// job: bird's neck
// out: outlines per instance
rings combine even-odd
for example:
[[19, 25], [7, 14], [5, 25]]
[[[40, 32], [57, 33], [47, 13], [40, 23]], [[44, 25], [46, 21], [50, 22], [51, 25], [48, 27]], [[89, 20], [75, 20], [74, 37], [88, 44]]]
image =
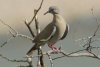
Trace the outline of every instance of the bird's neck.
[[57, 18], [60, 16], [57, 14], [53, 14], [53, 21], [57, 21]]
[[58, 20], [62, 18], [61, 15], [57, 14], [53, 14], [53, 22], [55, 23], [60, 21]]

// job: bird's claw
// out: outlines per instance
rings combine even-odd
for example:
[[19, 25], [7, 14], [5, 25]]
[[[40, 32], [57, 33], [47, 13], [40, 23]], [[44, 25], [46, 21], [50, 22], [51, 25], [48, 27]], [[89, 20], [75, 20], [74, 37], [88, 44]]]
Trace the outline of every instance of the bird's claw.
[[54, 54], [58, 54], [60, 51], [58, 48], [56, 49], [52, 49], [52, 53]]

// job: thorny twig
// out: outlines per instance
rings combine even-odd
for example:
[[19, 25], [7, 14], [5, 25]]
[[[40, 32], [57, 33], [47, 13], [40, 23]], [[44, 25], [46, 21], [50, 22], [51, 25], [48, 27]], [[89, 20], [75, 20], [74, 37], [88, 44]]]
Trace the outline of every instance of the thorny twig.
[[43, 58], [44, 58], [43, 54], [42, 49], [40, 49], [40, 53], [41, 55], [39, 61], [40, 59], [40, 66], [43, 67], [44, 67], [44, 63]]
[[88, 51], [90, 47], [90, 51], [91, 49], [91, 45], [90, 45], [92, 41], [93, 38], [95, 37], [98, 30], [100, 26], [100, 24], [99, 24], [94, 32], [94, 33], [90, 39], [89, 40], [88, 46], [87, 49]]
[[[26, 60], [22, 60], [10, 59], [6, 57], [1, 54], [0, 53], [0, 57], [6, 60], [12, 62], [14, 62], [21, 63], [19, 62], [24, 63], [28, 63], [28, 61]], [[16, 67], [34, 67], [32, 65], [30, 66], [31, 65], [25, 66], [20, 66], [22, 65]]]
[[98, 24], [98, 22], [97, 17], [94, 16], [94, 12], [93, 7], [91, 10], [92, 14], [96, 21], [98, 25], [92, 36], [88, 39], [88, 41], [84, 46], [84, 47], [87, 46], [87, 51], [91, 51], [91, 46], [92, 48], [91, 44], [93, 41], [91, 40], [95, 37], [98, 30], [100, 26], [100, 24]]
[[13, 29], [10, 25], [6, 24], [3, 20], [0, 19], [1, 23], [5, 25], [6, 26], [16, 34], [17, 34], [17, 31]]
[[29, 31], [34, 39], [35, 35], [30, 26], [30, 25], [33, 21], [41, 8], [44, 0], [42, 0], [40, 6], [39, 7], [34, 14], [34, 15], [30, 22], [25, 21], [25, 24], [29, 30]]
[[[86, 51], [86, 49], [82, 49], [82, 50], [75, 51], [70, 53], [65, 53], [64, 50], [61, 50], [58, 53], [60, 53], [63, 54], [63, 56], [54, 58], [53, 59], [51, 58], [51, 54], [55, 54], [55, 53], [53, 53], [53, 50], [50, 50], [51, 51], [45, 52], [42, 55], [47, 55], [49, 57], [49, 60], [55, 60], [55, 59], [63, 58], [63, 57], [82, 57], [83, 55], [84, 57], [92, 57], [92, 58], [96, 58], [97, 59], [100, 58], [100, 55], [97, 56], [94, 53], [91, 52], [83, 52], [83, 51]], [[10, 60], [10, 59], [8, 59], [7, 57], [5, 57], [2, 54], [0, 54], [0, 57], [2, 57], [4, 59], [12, 62], [27, 62], [27, 60]], [[100, 47], [93, 47], [92, 49], [100, 49]], [[38, 55], [31, 58], [36, 58], [36, 57], [41, 56], [41, 55]], [[52, 63], [52, 61], [50, 61]], [[100, 59], [99, 59], [100, 60]]]
[[1, 54], [0, 53], [0, 57], [1, 57], [6, 60], [12, 62], [27, 62], [27, 60], [18, 60], [14, 59], [12, 60], [6, 57]]
[[21, 37], [27, 39], [31, 41], [32, 41], [34, 40], [30, 37], [22, 34], [17, 34], [12, 36], [0, 46], [1, 47], [5, 46], [8, 42], [17, 37]]
[[[4, 21], [0, 19], [1, 23], [2, 23], [7, 26], [9, 29], [12, 30], [12, 31], [9, 31], [12, 36], [6, 41], [0, 47], [2, 47], [5, 46], [8, 42], [15, 38], [15, 37], [22, 37], [22, 38], [25, 38], [32, 41], [33, 39], [31, 37], [27, 36], [26, 35], [20, 34], [9, 25], [5, 23]], [[13, 32], [12, 32], [13, 31]]]
[[47, 55], [51, 64], [51, 67], [53, 67], [53, 61], [51, 57], [50, 53], [47, 53]]
[[[36, 10], [34, 10], [34, 15], [31, 20], [30, 22], [26, 22], [25, 20], [25, 25], [26, 25], [29, 31], [33, 38], [36, 36], [32, 30], [30, 26], [34, 19], [35, 19], [35, 24], [37, 32], [37, 35], [40, 33], [39, 24], [37, 17], [37, 15], [42, 6], [44, 0], [42, 0], [38, 9]], [[38, 56], [38, 64], [40, 61], [40, 66], [43, 67], [44, 67], [43, 56], [42, 54], [39, 58]], [[38, 54], [40, 54], [39, 51], [43, 52], [41, 51], [43, 50], [38, 49]], [[30, 63], [30, 62], [29, 61], [29, 63]], [[32, 65], [32, 67], [33, 67], [33, 66]]]
[[[53, 58], [52, 60], [51, 55], [52, 54], [56, 54], [52, 52], [54, 51], [51, 50], [47, 52], [44, 52], [43, 54], [32, 57], [33, 58], [37, 57], [41, 57], [41, 55], [47, 55], [49, 58], [51, 65], [51, 67], [53, 67], [53, 60], [54, 60], [65, 57], [89, 57], [94, 58], [100, 60], [100, 55], [97, 55], [92, 52], [82, 52], [87, 50], [86, 49], [82, 49], [82, 50], [75, 51], [70, 53], [66, 53], [62, 50], [59, 51], [59, 53], [60, 53], [64, 56]], [[12, 62], [27, 62], [28, 64], [28, 61], [26, 60], [15, 60], [17, 59], [12, 60], [6, 57], [4, 57], [4, 56], [0, 54], [0, 58], [1, 57], [6, 60]], [[91, 49], [96, 49], [100, 48], [100, 47], [94, 47]], [[24, 66], [18, 66], [21, 67], [26, 67]], [[30, 66], [25, 66], [28, 67]], [[32, 66], [31, 65], [31, 67], [32, 67]]]
[[[37, 34], [37, 36], [40, 32], [39, 24], [37, 14], [35, 18], [35, 23]], [[38, 12], [36, 11], [38, 10], [34, 10], [34, 13]]]
[[[53, 51], [51, 50], [47, 52], [44, 52], [43, 55], [47, 55], [49, 58], [51, 65], [53, 63], [53, 59], [54, 60], [65, 57], [88, 57], [95, 58], [100, 60], [99, 57], [100, 59], [100, 55], [97, 56], [97, 55], [92, 52], [87, 51], [86, 49], [87, 48], [75, 51], [68, 53], [67, 54], [64, 50], [60, 50], [57, 54], [58, 54], [59, 53], [63, 55], [64, 56], [57, 57], [52, 59], [51, 56], [51, 54], [55, 54], [57, 53], [53, 53]], [[94, 49], [100, 49], [100, 47], [92, 47], [91, 49], [93, 50]], [[41, 56], [42, 55], [38, 55], [33, 57], [31, 58], [33, 58]]]
[[97, 20], [98, 17], [94, 15], [94, 8], [91, 8], [91, 13], [93, 17], [97, 23], [98, 25], [98, 18]]
[[[59, 59], [65, 57], [88, 57], [95, 58], [100, 60], [99, 58], [100, 58], [99, 54], [97, 57], [94, 53], [87, 51], [89, 52], [83, 52], [88, 50], [84, 49], [81, 49], [83, 50], [78, 50], [70, 53], [66, 53], [62, 50], [58, 53], [60, 53], [64, 56], [57, 57], [52, 59], [53, 60]], [[92, 47], [92, 49], [96, 49], [100, 48], [100, 47]]]
[[40, 5], [38, 9], [37, 8], [36, 12], [31, 20], [28, 24], [29, 25], [32, 23], [36, 16], [40, 10], [43, 4], [44, 0], [42, 0]]
[[[44, 67], [43, 56], [42, 50], [41, 47], [41, 45], [38, 50], [38, 55], [40, 55], [42, 56], [38, 56], [37, 67], [42, 66], [40, 67]], [[35, 24], [37, 33], [37, 36], [40, 32], [39, 24], [38, 19], [36, 14], [35, 20]], [[38, 10], [34, 10], [34, 15], [37, 11]]]
[[5, 46], [8, 42], [14, 38], [15, 37], [10, 37], [8, 40], [3, 43], [0, 47], [1, 47]]
[[64, 55], [62, 56], [51, 59], [53, 60], [65, 57], [70, 57], [70, 55], [81, 52], [86, 50], [87, 49], [84, 49], [80, 50], [69, 53], [66, 54], [62, 49], [60, 52], [62, 54]]
[[28, 24], [26, 20], [25, 19], [25, 24], [27, 27], [29, 31], [33, 38], [35, 37], [35, 35], [31, 28]]

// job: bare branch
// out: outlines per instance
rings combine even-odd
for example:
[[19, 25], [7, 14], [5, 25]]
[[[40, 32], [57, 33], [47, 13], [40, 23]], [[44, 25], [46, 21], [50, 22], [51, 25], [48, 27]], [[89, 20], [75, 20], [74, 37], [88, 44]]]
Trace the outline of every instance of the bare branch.
[[3, 20], [0, 19], [1, 23], [5, 25], [6, 26], [16, 34], [17, 34], [17, 31], [13, 29], [10, 25], [6, 24]]
[[[40, 31], [38, 19], [37, 15], [36, 14], [35, 20], [35, 24], [37, 32], [37, 36], [40, 32]], [[34, 15], [37, 11], [38, 10], [34, 10]]]
[[44, 63], [43, 58], [44, 58], [43, 53], [41, 47], [40, 49], [40, 55], [41, 53], [40, 60], [40, 66], [43, 67], [44, 67]]
[[13, 62], [27, 62], [27, 60], [18, 60], [14, 59], [12, 60], [6, 57], [1, 54], [0, 53], [0, 57], [8, 61]]
[[91, 8], [91, 13], [97, 23], [98, 26], [98, 21], [97, 16], [94, 15], [94, 8]]
[[[10, 25], [6, 24], [3, 20], [0, 19], [1, 23], [8, 27], [11, 31], [9, 31], [12, 36], [0, 46], [1, 47], [2, 47], [8, 43], [8, 42], [16, 37], [19, 37], [17, 36], [22, 37], [28, 39], [32, 41], [33, 39], [31, 37], [24, 35], [20, 34], [19, 35], [17, 31], [13, 29]], [[12, 33], [12, 31], [13, 31], [13, 32]]]
[[48, 52], [47, 55], [49, 59], [51, 66], [52, 67], [53, 67], [53, 61], [50, 54]]
[[31, 41], [33, 41], [33, 38], [30, 37], [22, 34], [17, 34], [18, 37], [22, 37]]
[[100, 55], [96, 56], [96, 55], [92, 53], [86, 52], [76, 53], [78, 52], [74, 53], [66, 53], [62, 51], [63, 52], [59, 52], [63, 54], [63, 56], [58, 57], [51, 59], [54, 60], [65, 57], [89, 57], [94, 58], [100, 60]]
[[[37, 36], [40, 32], [38, 19], [37, 21], [37, 14], [41, 8], [44, 0], [42, 0], [40, 5], [38, 9], [36, 10], [34, 10], [34, 15], [30, 22], [26, 22], [25, 20], [25, 24], [29, 30], [29, 31], [34, 39], [35, 35], [36, 36], [32, 30], [30, 26], [30, 25], [33, 21], [35, 18], [35, 23], [37, 32]], [[42, 54], [39, 58], [38, 56], [38, 60], [40, 63], [41, 67], [44, 67], [43, 57]], [[29, 61], [29, 66], [33, 67], [32, 66], [32, 63], [30, 62]], [[37, 50], [42, 52], [42, 50], [39, 49]], [[39, 54], [39, 53], [38, 52], [38, 54]], [[31, 57], [31, 59], [32, 59], [32, 58]], [[31, 64], [30, 65], [30, 63], [31, 63]]]
[[[83, 50], [79, 50], [72, 52], [68, 53], [67, 51], [67, 54], [64, 50], [60, 50], [57, 54], [58, 54], [59, 54], [59, 53], [63, 55], [64, 56], [57, 57], [52, 59], [51, 57], [51, 53], [52, 54], [56, 54], [56, 53], [53, 52], [53, 50], [47, 51], [49, 52], [44, 52], [43, 55], [46, 55], [50, 58], [49, 59], [52, 67], [53, 65], [53, 60], [54, 60], [65, 57], [89, 57], [94, 58], [100, 60], [100, 55], [97, 55], [92, 52], [87, 51], [86, 49], [81, 49]], [[100, 49], [100, 47], [92, 47], [92, 49]], [[42, 55], [38, 55], [33, 57], [31, 58], [35, 58], [40, 56]]]
[[[90, 51], [87, 51], [87, 49], [84, 49], [76, 51], [69, 53], [65, 53], [62, 49], [59, 53], [63, 54], [63, 56], [58, 57], [51, 59], [54, 60], [65, 57], [89, 57], [94, 58], [100, 60], [100, 55], [97, 55]], [[93, 47], [90, 49], [100, 49], [100, 47]], [[50, 53], [52, 54], [52, 50]], [[86, 51], [88, 52], [83, 52]]]
[[1, 47], [5, 46], [5, 45], [13, 39], [17, 37], [21, 37], [27, 39], [31, 41], [32, 41], [34, 40], [30, 37], [22, 34], [16, 33], [18, 34], [15, 34], [10, 31], [10, 32], [12, 36], [0, 46]]
[[30, 26], [30, 25], [36, 17], [36, 16], [41, 8], [44, 0], [42, 0], [40, 6], [39, 7], [34, 14], [34, 15], [30, 22], [26, 22], [25, 20], [25, 24], [29, 30], [33, 38], [35, 37], [35, 35]]
[[35, 35], [31, 28], [28, 24], [26, 20], [25, 22], [25, 26], [26, 25], [29, 31], [33, 38], [35, 37]]
[[44, 0], [42, 0], [39, 7], [34, 15], [32, 19], [28, 24], [29, 25], [32, 23], [35, 18], [37, 14], [41, 8], [43, 4]]
[[14, 39], [14, 37], [10, 37], [8, 40], [3, 43], [0, 47], [2, 47], [6, 45], [10, 40]]

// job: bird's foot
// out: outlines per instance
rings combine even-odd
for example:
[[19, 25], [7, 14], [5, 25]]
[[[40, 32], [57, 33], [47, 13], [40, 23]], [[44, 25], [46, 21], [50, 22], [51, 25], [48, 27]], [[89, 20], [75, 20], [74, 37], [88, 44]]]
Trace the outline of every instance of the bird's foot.
[[60, 49], [55, 47], [54, 45], [49, 45], [49, 47], [54, 51], [51, 53], [56, 54], [58, 54], [60, 51]]
[[55, 49], [51, 49], [54, 51], [51, 53], [56, 54], [57, 54], [61, 51], [57, 48]]

